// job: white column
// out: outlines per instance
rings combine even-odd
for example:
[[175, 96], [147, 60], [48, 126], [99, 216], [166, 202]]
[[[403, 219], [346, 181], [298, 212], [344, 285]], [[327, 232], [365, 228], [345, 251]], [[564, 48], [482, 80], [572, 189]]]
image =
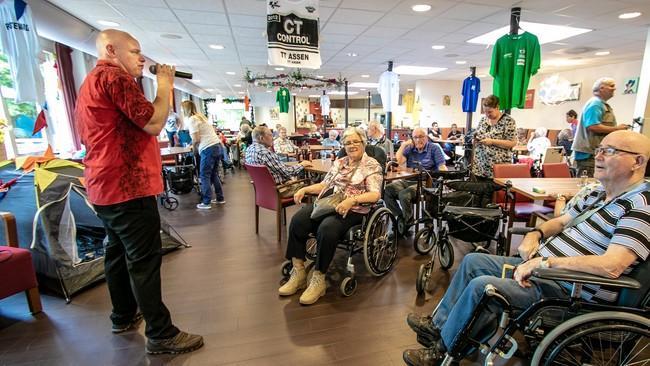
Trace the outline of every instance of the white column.
[[644, 124], [641, 131], [645, 135], [650, 137], [650, 127], [648, 127], [648, 123], [650, 123], [650, 97], [649, 99], [650, 91], [650, 29], [649, 27], [646, 37], [646, 41], [639, 82], [633, 117], [643, 117], [644, 121]]

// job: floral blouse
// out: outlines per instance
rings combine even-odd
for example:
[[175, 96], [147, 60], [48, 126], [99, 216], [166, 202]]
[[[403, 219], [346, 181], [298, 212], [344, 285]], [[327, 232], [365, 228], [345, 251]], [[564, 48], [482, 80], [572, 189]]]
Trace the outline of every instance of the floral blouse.
[[[346, 198], [354, 197], [369, 192], [381, 192], [381, 188], [383, 179], [382, 169], [379, 163], [373, 158], [364, 153], [362, 158], [358, 165], [352, 163], [348, 156], [338, 159], [334, 162], [332, 167], [323, 180], [323, 184], [328, 187], [334, 187], [334, 193], [344, 191]], [[365, 214], [370, 210], [366, 207], [359, 206], [355, 206], [350, 209], [354, 212]]]
[[292, 153], [296, 152], [297, 148], [291, 141], [290, 139], [286, 138], [281, 138], [279, 137], [274, 140], [274, 142], [273, 146], [275, 153], [282, 154], [292, 154]]
[[[507, 149], [492, 145], [475, 144], [474, 161], [472, 165], [472, 173], [476, 176], [488, 178], [493, 178], [493, 166], [496, 164], [512, 163], [512, 153], [511, 149]], [[481, 139], [488, 138], [493, 139], [514, 141], [516, 137], [516, 127], [514, 119], [509, 115], [504, 113], [495, 125], [491, 125], [487, 119], [483, 118], [480, 122], [474, 136]]]

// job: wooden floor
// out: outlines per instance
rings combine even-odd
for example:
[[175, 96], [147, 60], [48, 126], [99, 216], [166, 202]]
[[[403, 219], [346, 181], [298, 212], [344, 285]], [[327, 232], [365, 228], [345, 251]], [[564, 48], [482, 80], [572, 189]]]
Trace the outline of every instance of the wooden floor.
[[[329, 287], [326, 296], [313, 306], [300, 306], [297, 295], [287, 298], [278, 298], [277, 291], [286, 244], [284, 236], [281, 245], [276, 243], [274, 213], [261, 209], [260, 235], [254, 233], [253, 189], [245, 170], [226, 177], [225, 192], [226, 204], [207, 211], [197, 211], [194, 207], [198, 199], [194, 193], [180, 197], [181, 207], [172, 213], [162, 209], [161, 214], [193, 246], [165, 255], [162, 269], [164, 301], [171, 311], [174, 323], [181, 329], [205, 336], [205, 346], [196, 352], [175, 356], [147, 356], [144, 351], [144, 326], [133, 332], [117, 335], [111, 333], [109, 315], [111, 307], [106, 284], [101, 283], [74, 296], [70, 305], [59, 297], [42, 296], [44, 312], [34, 317], [30, 315], [23, 294], [0, 301], [0, 365], [227, 365], [402, 365], [402, 350], [417, 347], [414, 333], [406, 326], [405, 317], [410, 312], [429, 313], [437, 304], [463, 254], [470, 249], [467, 245], [456, 246], [456, 265], [448, 272], [436, 270], [430, 293], [424, 298], [416, 296], [415, 283], [418, 266], [429, 258], [415, 254], [411, 246], [411, 240], [400, 242], [398, 264], [392, 272], [379, 279], [367, 275], [361, 255], [355, 259], [359, 283], [357, 293], [349, 298], [342, 297], [337, 289], [345, 267], [343, 251], [339, 251], [328, 276]], [[295, 208], [288, 212], [289, 221]], [[479, 364], [475, 361], [463, 364]]]

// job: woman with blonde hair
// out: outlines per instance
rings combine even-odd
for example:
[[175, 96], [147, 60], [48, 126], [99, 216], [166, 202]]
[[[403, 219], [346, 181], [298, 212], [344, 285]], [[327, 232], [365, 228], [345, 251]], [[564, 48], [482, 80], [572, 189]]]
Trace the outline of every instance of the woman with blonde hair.
[[[199, 174], [201, 189], [201, 203], [197, 204], [196, 208], [206, 210], [212, 208], [211, 203], [223, 204], [226, 202], [224, 198], [222, 186], [219, 178], [218, 171], [219, 163], [223, 158], [223, 148], [220, 139], [204, 115], [198, 111], [194, 102], [188, 100], [184, 100], [181, 105], [192, 140], [194, 151], [200, 154]], [[212, 200], [212, 186], [216, 195], [216, 200]]]

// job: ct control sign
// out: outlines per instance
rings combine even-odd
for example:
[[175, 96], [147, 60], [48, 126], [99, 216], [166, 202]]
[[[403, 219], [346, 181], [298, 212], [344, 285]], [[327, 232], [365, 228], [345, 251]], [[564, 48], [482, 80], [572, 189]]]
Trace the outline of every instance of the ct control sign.
[[319, 37], [318, 0], [293, 1], [289, 0], [267, 0], [267, 26], [269, 65], [318, 69], [322, 65], [319, 51]]

